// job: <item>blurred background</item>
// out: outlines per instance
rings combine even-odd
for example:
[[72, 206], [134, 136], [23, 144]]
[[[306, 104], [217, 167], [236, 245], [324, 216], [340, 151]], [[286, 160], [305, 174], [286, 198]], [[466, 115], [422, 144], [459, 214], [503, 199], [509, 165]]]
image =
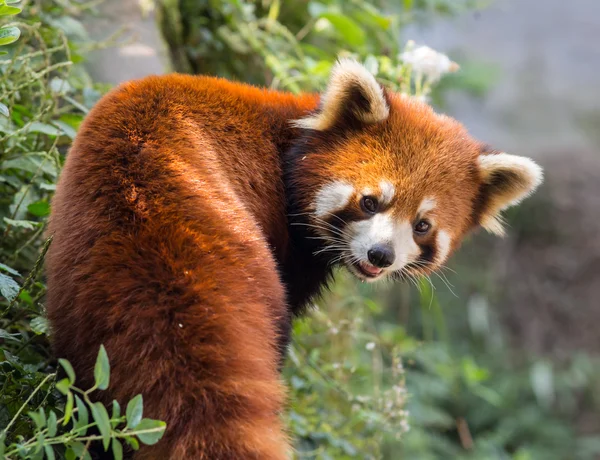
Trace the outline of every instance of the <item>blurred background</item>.
[[[350, 55], [362, 61], [384, 85], [425, 98], [439, 111], [457, 118], [478, 138], [503, 151], [535, 158], [546, 170], [546, 182], [534, 196], [507, 214], [508, 234], [503, 240], [480, 233], [472, 235], [443, 271], [413, 285], [359, 285], [343, 273], [308, 318], [297, 321], [285, 375], [291, 390], [287, 418], [300, 459], [600, 459], [600, 96], [600, 3], [596, 0], [320, 0], [111, 0], [88, 2], [45, 0], [21, 2], [21, 39], [9, 47], [9, 58], [0, 57], [0, 101], [7, 109], [4, 118], [0, 109], [0, 286], [2, 311], [0, 345], [6, 360], [0, 367], [0, 428], [19, 408], [30, 386], [34, 386], [57, 365], [48, 350], [43, 308], [44, 278], [35, 264], [45, 241], [42, 236], [53, 188], [69, 145], [85, 113], [105, 91], [124, 80], [173, 71], [217, 75], [294, 92], [321, 90], [337, 55]], [[406, 54], [425, 44], [460, 64], [460, 71], [422, 79], [407, 64]], [[62, 411], [65, 403], [49, 386], [40, 406]], [[23, 420], [18, 431], [26, 437], [30, 426]], [[18, 56], [43, 52], [17, 62]]]

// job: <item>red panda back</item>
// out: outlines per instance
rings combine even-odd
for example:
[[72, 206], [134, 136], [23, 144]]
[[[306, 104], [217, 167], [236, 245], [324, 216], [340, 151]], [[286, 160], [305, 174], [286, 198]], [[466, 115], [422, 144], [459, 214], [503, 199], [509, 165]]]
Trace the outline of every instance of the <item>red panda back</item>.
[[141, 448], [138, 458], [285, 458], [288, 447], [278, 416], [284, 393], [278, 375], [280, 327], [290, 323], [283, 290], [269, 243], [285, 248], [285, 225], [283, 187], [276, 171], [279, 167], [278, 148], [288, 140], [275, 137], [288, 114], [304, 110], [296, 99], [214, 79], [172, 76], [127, 84], [106, 96], [87, 118], [69, 155], [54, 198], [49, 233], [54, 236], [47, 260], [49, 293], [47, 304], [56, 354], [71, 361], [83, 385], [91, 383], [93, 364], [100, 343], [106, 346], [112, 369], [110, 389], [97, 395], [106, 402], [114, 398], [123, 403], [141, 392], [148, 416], [167, 421], [166, 437], [156, 446]]

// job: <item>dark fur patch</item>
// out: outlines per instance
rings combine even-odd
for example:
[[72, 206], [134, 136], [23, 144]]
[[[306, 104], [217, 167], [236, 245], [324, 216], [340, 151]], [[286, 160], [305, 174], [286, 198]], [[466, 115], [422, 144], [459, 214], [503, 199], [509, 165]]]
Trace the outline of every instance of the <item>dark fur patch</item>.
[[418, 262], [431, 263], [433, 263], [435, 255], [435, 246], [432, 244], [425, 244], [423, 245], [418, 245], [421, 249], [421, 253], [418, 259]]

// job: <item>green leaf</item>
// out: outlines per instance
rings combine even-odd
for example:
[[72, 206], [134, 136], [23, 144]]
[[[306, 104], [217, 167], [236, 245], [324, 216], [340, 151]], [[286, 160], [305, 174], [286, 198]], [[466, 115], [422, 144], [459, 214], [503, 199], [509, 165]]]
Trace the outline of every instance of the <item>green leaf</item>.
[[1, 273], [0, 274], [0, 294], [4, 297], [10, 302], [16, 297], [18, 293], [20, 288], [19, 284], [10, 277]]
[[11, 334], [5, 330], [4, 329], [0, 329], [0, 339], [9, 340], [11, 340], [19, 342], [19, 339], [15, 338], [21, 335], [21, 333], [17, 333]]
[[77, 458], [77, 456], [73, 449], [70, 447], [68, 447], [65, 452], [65, 459], [68, 460], [76, 460]]
[[360, 26], [360, 25], [350, 18], [342, 14], [328, 13], [324, 13], [320, 17], [327, 19], [332, 25], [342, 36], [349, 45], [356, 46], [364, 45], [366, 39], [366, 35], [364, 31]]
[[135, 451], [139, 450], [139, 444], [138, 440], [134, 437], [132, 436], [128, 436], [130, 437], [126, 437], [125, 440], [130, 447]]
[[2, 263], [0, 263], [0, 270], [3, 270], [13, 275], [20, 276], [20, 273], [17, 271], [6, 265]]
[[36, 443], [34, 447], [34, 453], [35, 455], [30, 458], [34, 459], [38, 459], [43, 460], [42, 450], [43, 448], [45, 438], [45, 434], [41, 431], [39, 431], [36, 435]]
[[[77, 394], [75, 396], [76, 405], [78, 410], [78, 415], [77, 420], [75, 424], [75, 428], [77, 431], [89, 424], [89, 413], [86, 405]], [[78, 432], [79, 435], [84, 435], [88, 429], [86, 429], [81, 432]]]
[[110, 419], [107, 410], [101, 402], [96, 402], [91, 405], [91, 409], [92, 415], [96, 423], [102, 437], [103, 445], [105, 451], [107, 451], [110, 443], [111, 437], [111, 430]]
[[36, 425], [37, 429], [39, 430], [43, 429], [46, 425], [46, 417], [43, 408], [41, 408], [36, 412], [32, 411], [28, 413], [29, 417], [33, 420]]
[[27, 132], [36, 132], [44, 134], [52, 137], [59, 136], [63, 134], [61, 129], [49, 124], [35, 121], [30, 124], [27, 129]]
[[121, 411], [119, 403], [115, 400], [113, 400], [112, 405], [112, 412], [111, 419], [115, 421], [111, 421], [111, 425], [113, 429], [116, 428], [116, 427], [119, 423], [118, 419], [119, 419], [121, 415]]
[[44, 449], [46, 456], [48, 460], [55, 460], [55, 456], [54, 451], [52, 445], [48, 444], [46, 444], [45, 446], [44, 444]]
[[21, 291], [19, 295], [19, 299], [31, 306], [33, 306], [33, 300], [28, 290], [25, 289]]
[[12, 26], [10, 27], [6, 27], [0, 28], [0, 46], [7, 45], [12, 43], [18, 40], [20, 36], [20, 30], [16, 27]]
[[127, 406], [126, 411], [127, 428], [133, 429], [139, 424], [142, 418], [143, 410], [143, 399], [141, 394], [139, 394], [130, 400]]
[[14, 7], [6, 5], [1, 5], [0, 3], [0, 16], [16, 15], [17, 14], [21, 12], [21, 8], [17, 7]]
[[58, 361], [65, 371], [68, 377], [71, 384], [75, 384], [76, 378], [75, 372], [72, 366], [68, 360], [61, 358]]
[[72, 416], [74, 404], [74, 400], [72, 392], [68, 392], [70, 393], [67, 393], [67, 401], [65, 405], [64, 418], [62, 425], [66, 426]]
[[54, 121], [55, 125], [60, 128], [64, 135], [68, 136], [70, 139], [74, 139], [76, 135], [76, 130], [68, 124], [59, 120], [60, 121]]
[[32, 230], [41, 225], [41, 224], [42, 223], [33, 221], [25, 220], [15, 220], [4, 217], [4, 222], [9, 225], [14, 227], [23, 228], [28, 230]]
[[158, 442], [162, 437], [166, 428], [166, 423], [162, 421], [150, 419], [142, 419], [136, 428], [136, 432], [147, 430], [158, 429], [155, 431], [144, 433], [137, 433], [136, 435], [141, 442], [147, 445], [152, 445]]
[[33, 152], [31, 153], [27, 153], [16, 158], [4, 161], [1, 166], [2, 169], [9, 169], [13, 168], [18, 169], [36, 174], [42, 173], [47, 174], [53, 177], [57, 177], [57, 169], [46, 152]]
[[43, 190], [54, 191], [56, 190], [56, 184], [41, 183], [37, 185], [39, 186], [39, 188]]
[[122, 445], [118, 439], [114, 438], [112, 441], [112, 451], [114, 459], [115, 460], [122, 460], [123, 458], [123, 449]]
[[49, 327], [49, 326], [47, 318], [43, 317], [42, 315], [31, 320], [30, 325], [31, 329], [37, 334], [39, 335], [44, 334], [48, 331]]
[[60, 380], [60, 381], [56, 383], [56, 389], [60, 391], [63, 395], [67, 395], [69, 393], [71, 385], [69, 379], [65, 378]]
[[39, 217], [44, 217], [50, 215], [50, 204], [46, 201], [41, 200], [30, 204], [27, 207], [28, 212], [33, 215]]
[[76, 459], [82, 458], [85, 460], [91, 460], [91, 457], [85, 446], [82, 442], [73, 442], [69, 445], [69, 449], [74, 453], [75, 457], [72, 458], [78, 458]]
[[5, 104], [1, 103], [0, 104], [0, 114], [5, 116], [6, 117], [10, 117], [10, 112], [8, 108]]
[[47, 434], [49, 437], [53, 437], [56, 435], [57, 429], [57, 418], [55, 412], [51, 410], [47, 420], [48, 431]]
[[110, 380], [110, 367], [108, 358], [107, 353], [105, 347], [101, 344], [94, 370], [95, 385], [100, 389], [104, 390], [108, 388]]

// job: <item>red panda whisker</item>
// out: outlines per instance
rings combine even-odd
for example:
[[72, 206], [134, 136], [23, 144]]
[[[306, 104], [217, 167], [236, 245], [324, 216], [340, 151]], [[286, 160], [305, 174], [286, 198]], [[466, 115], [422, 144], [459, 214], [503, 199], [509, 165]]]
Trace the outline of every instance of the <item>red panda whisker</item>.
[[334, 249], [348, 249], [348, 245], [345, 242], [341, 241], [329, 241], [325, 240], [325, 245], [319, 249], [317, 249], [312, 253], [315, 254], [315, 255], [325, 251], [330, 251]]
[[445, 284], [448, 289], [454, 296], [458, 298], [459, 296], [455, 293], [453, 289], [454, 287], [447, 278], [445, 274], [443, 272], [439, 272], [436, 270], [432, 272], [441, 279], [441, 281]]
[[[309, 216], [314, 219], [329, 226], [333, 227], [337, 229], [335, 226], [323, 219], [317, 216], [312, 212], [302, 212], [304, 213], [300, 213], [286, 214], [289, 216]], [[341, 218], [333, 213], [329, 212], [326, 213], [342, 221], [342, 223], [346, 224], [348, 223]]]
[[291, 223], [290, 225], [299, 226], [303, 226], [311, 228], [314, 228], [326, 231], [327, 232], [331, 232], [335, 233], [340, 236], [342, 236], [351, 237], [347, 233], [332, 225], [324, 221], [322, 221], [330, 227], [325, 227], [309, 223], [299, 222], [295, 223]]
[[339, 238], [333, 237], [320, 236], [316, 236], [314, 237], [307, 237], [307, 239], [322, 240], [327, 242], [331, 242], [346, 243], [346, 241]]
[[409, 273], [408, 272], [404, 278], [404, 276], [399, 280], [409, 280], [417, 289], [420, 294], [422, 292], [421, 287], [415, 277]]
[[[436, 267], [431, 273], [435, 274], [445, 285], [448, 289], [454, 296], [458, 298], [457, 294], [453, 291], [454, 286], [452, 284], [447, 278], [445, 274], [439, 269], [445, 268], [451, 270], [450, 268], [441, 265]], [[431, 265], [430, 263], [417, 261], [414, 264], [415, 267], [420, 268], [426, 268]], [[423, 275], [429, 277], [424, 272]]]
[[[347, 234], [347, 232], [343, 229], [341, 229], [321, 218], [314, 216], [314, 218], [318, 223], [322, 223], [330, 227], [343, 234]], [[349, 224], [342, 219], [337, 216], [333, 215], [339, 218], [345, 226]]]
[[339, 216], [331, 212], [327, 212], [327, 214], [332, 215], [330, 216], [334, 217], [339, 220], [345, 225], [348, 225], [348, 222], [343, 219]]
[[453, 286], [443, 278], [437, 272], [433, 272], [434, 274], [440, 278], [440, 279], [445, 285], [450, 292], [457, 298], [459, 298], [459, 297], [455, 292], [454, 293]]
[[320, 250], [313, 252], [313, 255], [317, 255], [326, 252], [338, 252], [347, 249], [347, 247], [345, 246], [335, 246], [331, 245], [324, 248]]
[[[334, 233], [334, 235], [326, 235], [326, 237], [338, 238], [345, 237], [349, 239], [351, 238], [351, 235], [344, 234], [340, 233], [336, 233], [325, 227], [318, 226], [318, 225], [309, 224], [305, 226], [317, 229], [323, 230], [323, 231]], [[318, 235], [311, 237], [307, 237], [308, 239], [312, 239], [320, 237], [323, 237], [323, 235]]]

